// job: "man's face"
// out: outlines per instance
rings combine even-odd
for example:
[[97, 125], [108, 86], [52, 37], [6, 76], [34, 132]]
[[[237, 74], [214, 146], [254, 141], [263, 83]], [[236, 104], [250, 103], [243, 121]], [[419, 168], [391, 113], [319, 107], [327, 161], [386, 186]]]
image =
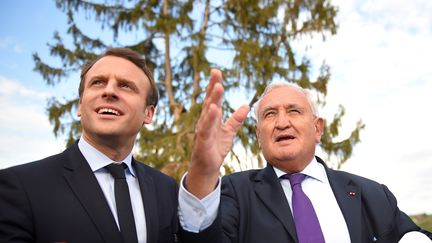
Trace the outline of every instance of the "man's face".
[[131, 62], [123, 58], [112, 56], [107, 56], [102, 58], [93, 65], [86, 75], [84, 82], [84, 90], [79, 104], [78, 115], [81, 116], [81, 122], [83, 129], [83, 136], [94, 141], [100, 138], [109, 139], [118, 139], [130, 142], [135, 140], [136, 136], [143, 124], [150, 123], [154, 112], [154, 106], [146, 107], [145, 101], [150, 88], [150, 83], [147, 77], [143, 71]]
[[314, 116], [309, 102], [304, 94], [290, 87], [283, 86], [275, 88], [265, 95], [261, 101], [258, 108], [257, 137], [265, 159], [271, 164], [279, 168], [294, 172], [302, 170], [312, 159], [314, 155], [316, 143], [320, 141], [323, 128], [323, 120]]

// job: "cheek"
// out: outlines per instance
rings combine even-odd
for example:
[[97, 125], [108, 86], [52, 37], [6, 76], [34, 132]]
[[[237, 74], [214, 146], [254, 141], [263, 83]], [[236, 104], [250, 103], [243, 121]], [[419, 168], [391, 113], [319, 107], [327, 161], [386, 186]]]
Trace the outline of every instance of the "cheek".
[[310, 131], [308, 135], [308, 137], [316, 143], [319, 142], [321, 135], [317, 128], [315, 126], [311, 126], [304, 129], [308, 129]]
[[267, 144], [271, 141], [271, 139], [272, 129], [269, 127], [265, 127], [260, 131], [262, 131], [260, 135], [260, 139], [262, 143]]
[[146, 110], [141, 106], [137, 104], [137, 106], [136, 104], [137, 109], [135, 109], [133, 117], [133, 121], [134, 119], [136, 123], [142, 126], [144, 124], [145, 124], [148, 119], [148, 116]]

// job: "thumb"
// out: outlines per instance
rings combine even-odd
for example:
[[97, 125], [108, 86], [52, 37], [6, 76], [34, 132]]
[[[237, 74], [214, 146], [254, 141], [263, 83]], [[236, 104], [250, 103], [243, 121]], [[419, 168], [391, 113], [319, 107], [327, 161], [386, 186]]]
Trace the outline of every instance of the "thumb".
[[240, 127], [246, 118], [250, 110], [250, 107], [247, 105], [242, 105], [241, 107], [236, 110], [226, 122], [225, 125], [229, 130], [235, 133]]

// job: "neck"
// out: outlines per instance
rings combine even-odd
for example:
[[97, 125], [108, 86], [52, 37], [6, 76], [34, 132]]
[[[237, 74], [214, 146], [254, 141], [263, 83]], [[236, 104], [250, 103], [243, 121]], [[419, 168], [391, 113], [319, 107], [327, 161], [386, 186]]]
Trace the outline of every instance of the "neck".
[[285, 173], [292, 174], [297, 173], [303, 171], [307, 164], [288, 164], [290, 163], [284, 164], [280, 164], [280, 163], [278, 164], [272, 165], [279, 169], [285, 172]]
[[82, 136], [85, 141], [102, 153], [112, 160], [119, 162], [124, 160], [129, 154], [132, 150], [135, 141], [128, 141], [123, 139], [115, 138], [108, 136], [89, 136], [84, 131]]
[[273, 162], [275, 161], [269, 161], [270, 164], [275, 167], [289, 174], [297, 173], [303, 171], [311, 162], [313, 158], [313, 155], [312, 157], [304, 160], [295, 160], [283, 161], [279, 161]]

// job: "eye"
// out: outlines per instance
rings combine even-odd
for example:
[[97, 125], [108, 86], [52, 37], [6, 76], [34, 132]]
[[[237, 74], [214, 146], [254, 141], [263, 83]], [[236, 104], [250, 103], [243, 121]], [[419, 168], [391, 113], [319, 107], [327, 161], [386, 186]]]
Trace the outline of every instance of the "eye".
[[103, 84], [103, 81], [99, 79], [94, 79], [96, 80], [92, 80], [90, 83], [91, 86], [98, 86]]
[[129, 84], [125, 83], [122, 83], [119, 85], [121, 88], [125, 88], [130, 89], [131, 88]]
[[273, 117], [276, 115], [276, 112], [272, 110], [265, 112], [263, 115], [264, 118], [268, 118]]
[[289, 109], [288, 112], [290, 114], [301, 114], [301, 110], [296, 108], [291, 108], [293, 109]]
[[122, 82], [119, 82], [118, 87], [122, 89], [127, 90], [136, 91], [137, 89], [136, 85], [132, 82], [126, 81]]

